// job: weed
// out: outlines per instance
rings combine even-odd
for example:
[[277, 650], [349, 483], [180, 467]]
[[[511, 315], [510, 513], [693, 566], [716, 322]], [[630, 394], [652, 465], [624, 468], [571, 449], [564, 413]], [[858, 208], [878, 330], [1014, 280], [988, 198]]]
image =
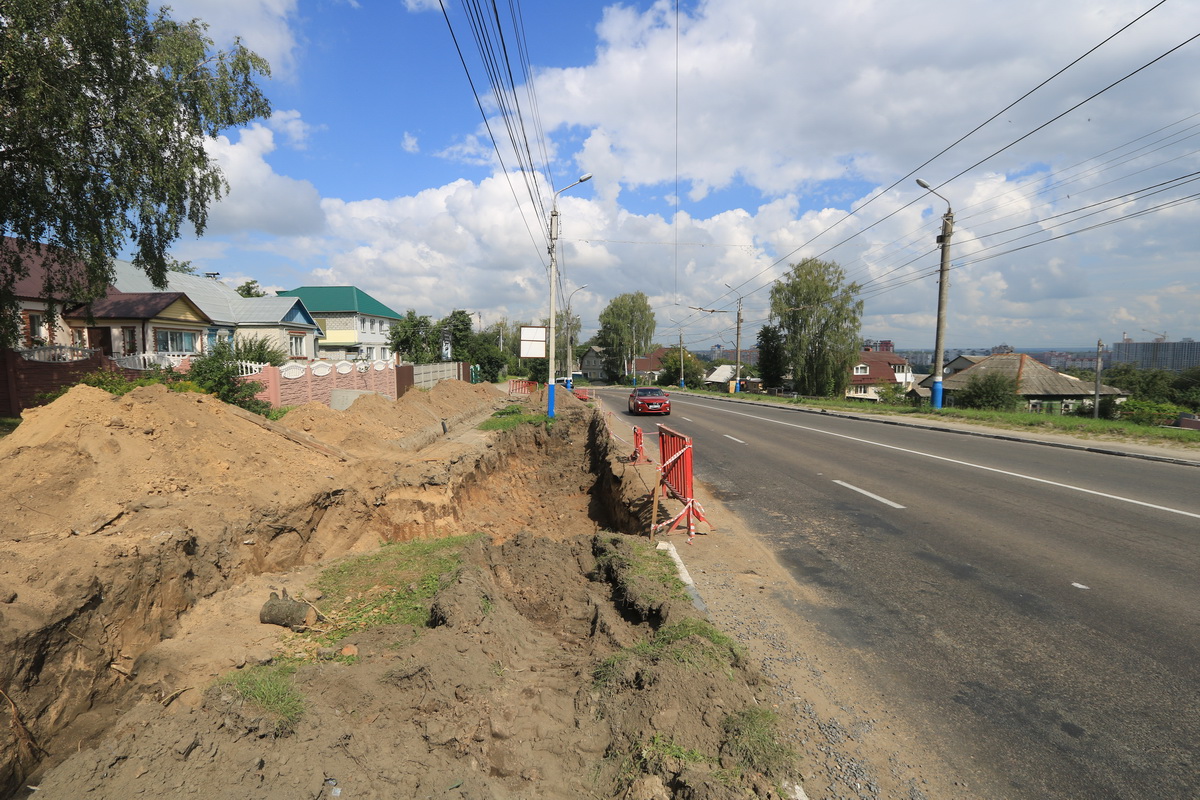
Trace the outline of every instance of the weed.
[[598, 569], [612, 580], [628, 600], [639, 606], [648, 607], [659, 605], [669, 600], [689, 602], [685, 584], [679, 577], [677, 566], [667, 553], [659, 550], [652, 544], [627, 537], [612, 536], [606, 540], [602, 539], [594, 550]]
[[724, 738], [723, 749], [731, 755], [742, 768], [778, 776], [793, 768], [797, 757], [793, 750], [778, 739], [778, 716], [770, 710], [755, 706], [727, 717], [723, 724]]
[[685, 764], [699, 764], [712, 763], [716, 760], [696, 750], [682, 747], [669, 738], [660, 734], [656, 734], [648, 741], [641, 744], [640, 755], [643, 769], [648, 772], [659, 773], [663, 772], [669, 761], [681, 762]]
[[322, 638], [327, 643], [336, 642], [352, 632], [379, 625], [407, 624], [418, 628], [426, 624], [432, 597], [452, 580], [461, 562], [461, 550], [475, 535], [383, 545], [377, 552], [346, 560], [324, 571], [316, 584], [326, 597], [318, 606], [330, 623]]
[[271, 717], [280, 734], [293, 731], [304, 710], [304, 699], [295, 687], [293, 678], [297, 668], [296, 663], [286, 662], [281, 664], [252, 667], [223, 677], [218, 680], [218, 685], [227, 685], [248, 702]]
[[0, 436], [4, 436], [12, 433], [21, 422], [21, 418], [0, 417]]
[[593, 679], [598, 688], [618, 680], [627, 664], [632, 661], [652, 665], [664, 662], [674, 663], [698, 671], [708, 665], [723, 666], [731, 676], [733, 667], [743, 659], [743, 652], [733, 639], [702, 619], [686, 618], [680, 622], [660, 628], [647, 640], [620, 651], [601, 662], [593, 671]]

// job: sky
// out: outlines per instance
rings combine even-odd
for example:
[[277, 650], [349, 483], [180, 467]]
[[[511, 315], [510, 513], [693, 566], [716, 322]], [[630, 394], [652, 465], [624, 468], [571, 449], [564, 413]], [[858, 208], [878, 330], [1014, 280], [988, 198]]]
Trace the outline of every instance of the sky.
[[769, 316], [770, 286], [804, 257], [836, 261], [860, 290], [863, 337], [892, 340], [898, 349], [933, 349], [937, 310], [938, 234], [948, 207], [954, 214], [946, 321], [947, 347], [1082, 348], [1113, 340], [1200, 337], [1200, 38], [1200, 19], [1194, 0], [958, 0], [799, 2], [795, 0], [631, 0], [496, 0], [502, 22], [489, 25], [495, 60], [516, 88], [496, 95], [472, 28], [477, 1], [439, 0], [174, 0], [173, 17], [201, 18], [219, 48], [239, 38], [273, 65], [263, 84], [274, 114], [209, 143], [231, 188], [212, 209], [203, 237], [184, 236], [172, 253], [235, 285], [252, 278], [271, 291], [307, 285], [355, 285], [392, 308], [439, 318], [466, 309], [482, 324], [546, 319], [549, 309], [548, 218], [557, 197], [559, 311], [568, 299], [587, 339], [608, 302], [622, 293], [644, 292], [656, 314], [658, 342], [697, 349], [734, 344], [739, 297], [743, 308], [742, 345], [748, 348]]

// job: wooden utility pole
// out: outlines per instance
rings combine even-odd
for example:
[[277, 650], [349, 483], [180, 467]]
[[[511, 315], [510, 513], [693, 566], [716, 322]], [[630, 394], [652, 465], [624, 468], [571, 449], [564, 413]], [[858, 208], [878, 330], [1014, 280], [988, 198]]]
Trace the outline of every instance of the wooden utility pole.
[[1102, 352], [1103, 344], [1102, 340], [1098, 340], [1097, 345], [1095, 368], [1094, 400], [1093, 409], [1093, 419], [1099, 419], [1100, 410], [1101, 388]]

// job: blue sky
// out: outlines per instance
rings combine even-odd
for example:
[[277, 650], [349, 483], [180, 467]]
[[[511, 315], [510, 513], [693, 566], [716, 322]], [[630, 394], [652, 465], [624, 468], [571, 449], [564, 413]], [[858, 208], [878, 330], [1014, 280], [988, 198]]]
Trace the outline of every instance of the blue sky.
[[[699, 348], [733, 340], [733, 314], [696, 314], [689, 305], [732, 310], [743, 296], [745, 344], [767, 319], [769, 284], [805, 255], [837, 261], [863, 288], [865, 337], [893, 339], [901, 348], [932, 348], [936, 307], [936, 236], [946, 204], [915, 185], [922, 176], [952, 203], [956, 215], [947, 335], [949, 346], [1081, 347], [1164, 331], [1173, 339], [1200, 336], [1200, 204], [1189, 198], [1200, 184], [1177, 180], [1200, 170], [1200, 40], [1125, 78], [1200, 31], [1194, 3], [958, 0], [808, 4], [787, 0], [604, 3], [590, 0], [497, 1], [502, 14], [518, 9], [533, 86], [518, 89], [544, 207], [534, 210], [522, 176], [502, 173], [438, 0], [178, 0], [173, 15], [204, 19], [220, 45], [238, 36], [271, 62], [273, 117], [211, 143], [232, 190], [213, 210], [205, 236], [181, 240], [174, 254], [235, 284], [251, 278], [268, 288], [353, 283], [403, 314], [408, 308], [438, 318], [460, 307], [491, 321], [541, 319], [548, 311], [545, 205], [552, 194], [588, 171], [596, 177], [559, 195], [561, 288], [590, 334], [603, 307], [619, 293], [643, 291], [657, 312], [659, 341]], [[445, 0], [447, 12], [510, 169], [514, 165], [461, 0]], [[1149, 10], [1145, 17], [944, 154], [944, 149]], [[520, 83], [516, 35], [505, 38]], [[1139, 191], [1170, 180], [1158, 195]]]

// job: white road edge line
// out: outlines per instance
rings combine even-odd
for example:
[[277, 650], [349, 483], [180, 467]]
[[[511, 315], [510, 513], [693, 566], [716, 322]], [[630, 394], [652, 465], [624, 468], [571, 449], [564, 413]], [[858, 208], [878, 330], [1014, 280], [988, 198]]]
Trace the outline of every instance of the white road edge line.
[[905, 448], [788, 422], [722, 408], [713, 408], [713, 410], [734, 415], [746, 417], [848, 440], [936, 460], [1034, 482], [1139, 506], [1199, 519], [1200, 514], [1076, 486], [1023, 474]]
[[834, 483], [864, 495], [882, 503], [897, 509], [905, 509], [906, 507], [868, 491], [840, 480], [833, 480]]
[[1077, 582], [1072, 582], [1071, 586], [1078, 589], [1085, 590], [1090, 589], [1090, 587]]
[[728, 438], [734, 441], [742, 444], [746, 444], [746, 442], [735, 437], [725, 434], [725, 438]]

